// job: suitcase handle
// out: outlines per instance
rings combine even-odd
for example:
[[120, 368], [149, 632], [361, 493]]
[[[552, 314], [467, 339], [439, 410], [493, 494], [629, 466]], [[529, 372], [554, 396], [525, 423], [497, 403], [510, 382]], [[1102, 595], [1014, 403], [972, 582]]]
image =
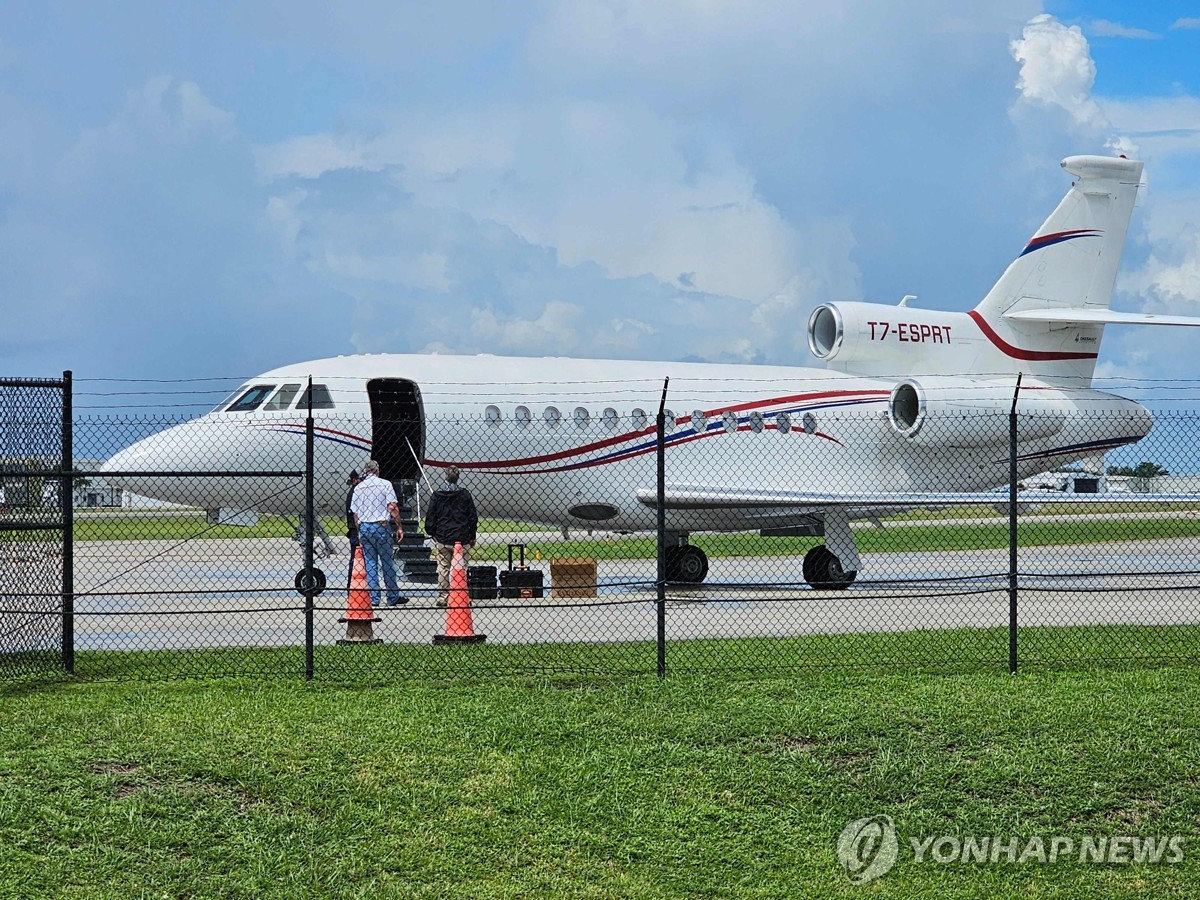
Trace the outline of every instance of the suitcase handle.
[[519, 568], [526, 569], [525, 560], [525, 549], [526, 545], [522, 543], [511, 543], [507, 545], [508, 547], [508, 568], [511, 572], [514, 568], [513, 561], [513, 554], [514, 548], [519, 549]]

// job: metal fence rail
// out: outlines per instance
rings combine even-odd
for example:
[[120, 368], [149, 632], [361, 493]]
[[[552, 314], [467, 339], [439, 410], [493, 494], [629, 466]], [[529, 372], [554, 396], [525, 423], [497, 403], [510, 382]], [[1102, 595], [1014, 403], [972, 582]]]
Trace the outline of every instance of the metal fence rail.
[[[898, 491], [941, 491], [966, 481], [981, 457], [973, 445], [1042, 428], [1013, 415], [957, 417], [964, 448], [932, 448], [928, 465], [894, 472], [897, 483], [854, 481], [853, 472], [878, 471], [879, 423], [838, 413], [771, 418], [663, 411], [656, 428], [653, 402], [636, 411], [597, 409], [529, 420], [480, 412], [421, 421], [422, 454], [407, 437], [416, 426], [359, 410], [330, 427], [310, 410], [216, 420], [192, 431], [166, 463], [105, 462], [137, 443], [185, 422], [157, 416], [71, 417], [69, 378], [56, 386], [0, 382], [5, 483], [68, 484], [7, 505], [0, 547], [0, 678], [64, 671], [85, 677], [153, 677], [252, 674], [343, 679], [557, 672], [740, 672], [795, 669], [915, 668], [942, 671], [1089, 664], [1108, 661], [1178, 662], [1200, 657], [1200, 495], [1175, 486], [1171, 503], [1135, 503], [1132, 493], [1155, 485], [1074, 470], [1051, 476], [1053, 444], [1041, 458], [1022, 442], [987, 459], [1016, 476], [973, 488], [995, 488], [994, 502], [879, 505]], [[371, 453], [391, 471], [407, 518], [405, 541], [395, 550], [406, 604], [371, 610], [373, 643], [344, 645], [352, 603], [345, 508], [348, 473]], [[462, 478], [484, 515], [471, 555], [471, 623], [486, 643], [435, 646], [447, 627], [420, 518], [447, 462], [428, 448], [463, 444], [465, 435], [488, 464], [464, 460]], [[858, 507], [787, 505], [771, 494], [805, 482], [864, 497]], [[1195, 417], [1180, 414], [1162, 428], [1172, 459], [1198, 459]], [[475, 578], [508, 572], [510, 545], [523, 545], [528, 588], [513, 588]], [[826, 555], [850, 540], [859, 558], [849, 580], [833, 575]], [[740, 511], [739, 530], [726, 530], [725, 512], [690, 508], [700, 495]], [[1066, 420], [1053, 426], [1059, 442], [1086, 423]], [[1062, 504], [1075, 482], [1108, 495], [1081, 494]], [[610, 503], [612, 479], [624, 479], [624, 500]], [[541, 453], [530, 453], [530, 429], [540, 429]]]

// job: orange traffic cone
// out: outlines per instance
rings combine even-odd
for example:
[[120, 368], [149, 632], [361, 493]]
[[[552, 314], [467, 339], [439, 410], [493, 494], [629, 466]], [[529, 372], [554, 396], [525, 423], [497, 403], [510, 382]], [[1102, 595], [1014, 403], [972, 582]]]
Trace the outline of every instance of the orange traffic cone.
[[339, 622], [348, 624], [346, 638], [336, 642], [340, 645], [368, 643], [381, 643], [383, 639], [375, 638], [373, 632], [373, 623], [382, 621], [374, 613], [371, 605], [368, 583], [366, 577], [365, 565], [361, 545], [356, 548], [348, 594], [346, 618], [340, 618]]
[[473, 630], [470, 600], [467, 585], [467, 576], [463, 561], [462, 544], [456, 541], [450, 577], [450, 586], [445, 633], [433, 637], [433, 644], [464, 643], [483, 643], [486, 639], [486, 635], [476, 634]]

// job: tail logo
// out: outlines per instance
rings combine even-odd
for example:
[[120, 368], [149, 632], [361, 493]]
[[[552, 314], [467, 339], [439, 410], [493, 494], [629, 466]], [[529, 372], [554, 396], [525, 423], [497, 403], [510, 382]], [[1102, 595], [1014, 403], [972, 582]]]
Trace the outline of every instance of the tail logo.
[[1104, 231], [1097, 229], [1078, 229], [1037, 236], [1033, 237], [1019, 256], [1023, 256], [1034, 251], [1059, 243], [1085, 237], [1101, 237]]

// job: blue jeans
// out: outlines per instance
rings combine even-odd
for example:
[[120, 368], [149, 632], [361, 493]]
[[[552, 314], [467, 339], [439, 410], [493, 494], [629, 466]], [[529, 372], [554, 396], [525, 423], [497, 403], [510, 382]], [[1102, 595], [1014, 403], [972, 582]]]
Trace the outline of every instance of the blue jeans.
[[371, 523], [361, 524], [359, 530], [359, 541], [363, 551], [366, 573], [372, 604], [380, 605], [379, 569], [382, 569], [383, 578], [386, 584], [389, 604], [394, 604], [400, 597], [397, 582], [392, 549], [394, 532], [389, 526]]

